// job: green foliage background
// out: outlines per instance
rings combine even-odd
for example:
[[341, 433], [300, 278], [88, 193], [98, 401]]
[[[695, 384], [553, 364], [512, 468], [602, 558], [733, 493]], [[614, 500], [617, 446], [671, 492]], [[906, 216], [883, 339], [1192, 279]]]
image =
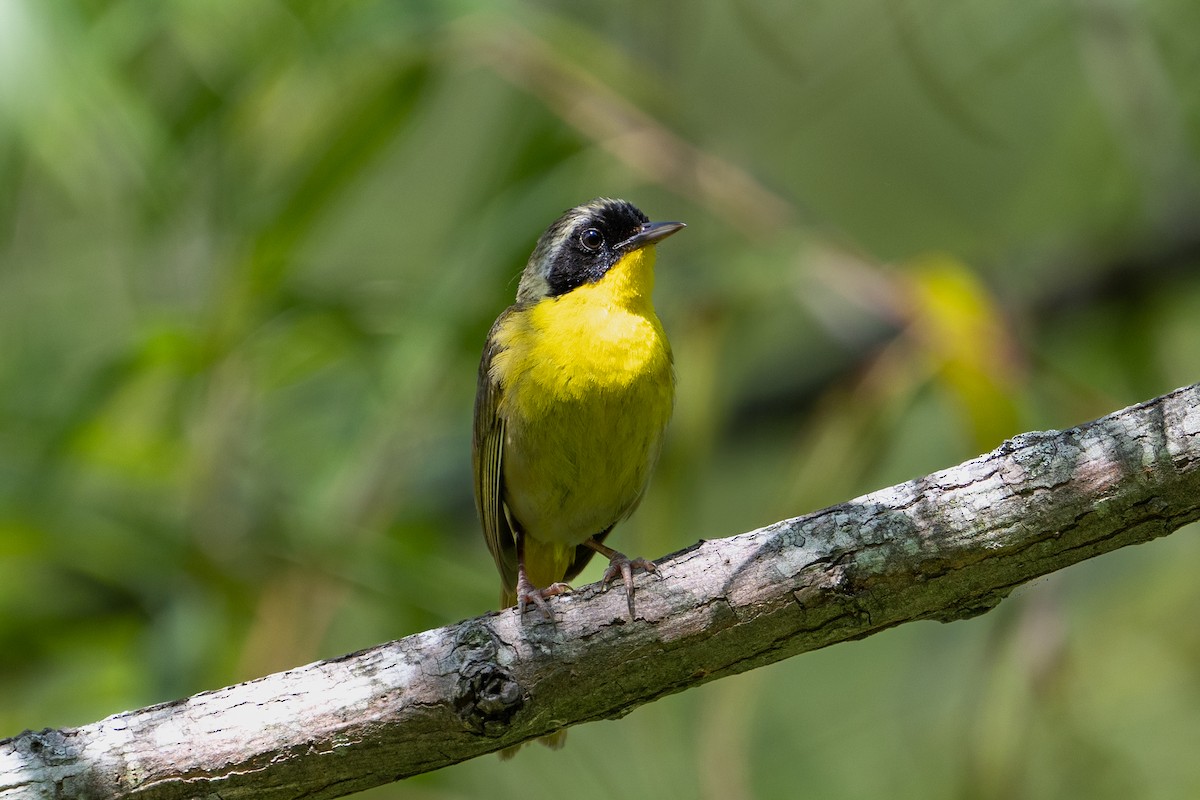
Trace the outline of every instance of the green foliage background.
[[[0, 4], [0, 734], [76, 724], [356, 649], [489, 610], [498, 582], [475, 521], [468, 466], [475, 368], [487, 326], [509, 302], [534, 238], [562, 209], [601, 194], [630, 198], [656, 219], [684, 219], [690, 228], [660, 248], [657, 303], [676, 351], [680, 393], [669, 443], [643, 508], [613, 535], [619, 547], [651, 557], [808, 511], [963, 460], [1022, 430], [1066, 427], [1200, 379], [1200, 45], [1200, 5], [1186, 0], [719, 2], [135, 0], [6, 0]], [[983, 618], [951, 625], [917, 624], [664, 699], [620, 721], [575, 728], [564, 752], [528, 748], [508, 764], [489, 757], [368, 793], [372, 797], [503, 797], [1166, 798], [1200, 796], [1200, 548], [1194, 527], [1146, 547], [1117, 553], [1040, 581]]]

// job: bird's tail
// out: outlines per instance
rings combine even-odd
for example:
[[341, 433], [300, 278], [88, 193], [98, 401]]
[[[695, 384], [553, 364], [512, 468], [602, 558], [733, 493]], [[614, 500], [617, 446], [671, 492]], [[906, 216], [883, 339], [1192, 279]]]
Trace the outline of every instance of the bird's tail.
[[[538, 738], [539, 743], [553, 750], [560, 750], [565, 744], [567, 733], [566, 728]], [[520, 750], [523, 745], [520, 744], [505, 748], [499, 751], [499, 756], [502, 761], [506, 761], [512, 758]]]

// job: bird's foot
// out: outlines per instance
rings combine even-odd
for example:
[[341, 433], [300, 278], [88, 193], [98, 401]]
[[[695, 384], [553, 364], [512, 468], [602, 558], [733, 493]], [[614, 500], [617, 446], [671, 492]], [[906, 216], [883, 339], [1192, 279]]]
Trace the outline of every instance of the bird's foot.
[[618, 551], [613, 550], [609, 556], [610, 563], [601, 580], [607, 584], [615, 581], [618, 577], [622, 578], [626, 590], [628, 607], [631, 621], [635, 618], [633, 579], [633, 573], [635, 569], [650, 573], [657, 573], [657, 568], [654, 562], [640, 557], [631, 559]]
[[553, 619], [553, 614], [547, 602], [548, 598], [569, 592], [571, 588], [568, 584], [560, 582], [554, 583], [549, 586], [542, 588], [535, 587], [521, 571], [518, 576], [516, 591], [518, 613], [523, 616], [528, 602], [532, 602], [543, 614], [548, 619]]

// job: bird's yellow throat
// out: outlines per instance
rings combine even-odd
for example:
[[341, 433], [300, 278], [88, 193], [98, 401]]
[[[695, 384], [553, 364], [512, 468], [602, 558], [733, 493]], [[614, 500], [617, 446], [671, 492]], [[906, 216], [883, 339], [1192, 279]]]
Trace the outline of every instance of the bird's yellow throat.
[[541, 415], [539, 407], [549, 401], [589, 397], [598, 390], [626, 385], [649, 373], [670, 372], [671, 355], [668, 341], [652, 306], [654, 247], [649, 246], [627, 254], [598, 281], [578, 287], [564, 296], [544, 298], [523, 313], [513, 314], [495, 334], [503, 350], [496, 355], [491, 372], [507, 388], [531, 378], [542, 391], [505, 391], [505, 401], [520, 404], [513, 410], [526, 417]]

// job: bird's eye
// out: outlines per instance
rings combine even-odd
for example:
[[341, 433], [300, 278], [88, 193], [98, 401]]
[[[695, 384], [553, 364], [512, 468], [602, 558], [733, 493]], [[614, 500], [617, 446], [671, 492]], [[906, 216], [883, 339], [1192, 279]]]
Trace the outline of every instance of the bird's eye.
[[604, 242], [603, 234], [598, 230], [594, 228], [589, 228], [581, 233], [579, 239], [583, 247], [591, 251], [598, 251]]

